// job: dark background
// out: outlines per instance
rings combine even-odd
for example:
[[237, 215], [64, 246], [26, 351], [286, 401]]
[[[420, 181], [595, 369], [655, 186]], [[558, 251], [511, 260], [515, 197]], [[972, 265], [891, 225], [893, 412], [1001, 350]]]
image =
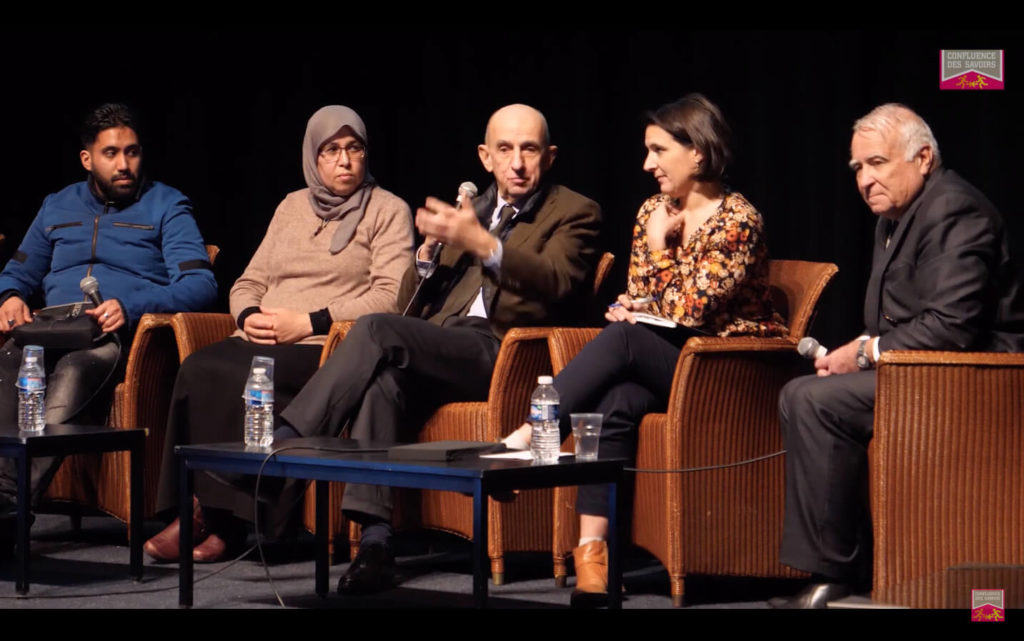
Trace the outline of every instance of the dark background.
[[[278, 203], [286, 193], [304, 187], [300, 163], [301, 138], [309, 115], [324, 104], [346, 104], [360, 113], [369, 131], [369, 168], [380, 184], [417, 207], [428, 194], [451, 200], [460, 181], [489, 182], [474, 152], [491, 111], [507, 103], [525, 101], [546, 113], [559, 154], [553, 178], [597, 200], [605, 209], [604, 247], [618, 255], [616, 283], [623, 283], [633, 218], [640, 204], [657, 186], [643, 170], [643, 112], [695, 90], [720, 105], [737, 136], [737, 153], [727, 181], [764, 212], [772, 256], [836, 262], [841, 272], [823, 301], [815, 332], [827, 345], [846, 341], [859, 330], [875, 218], [859, 198], [847, 164], [851, 123], [879, 103], [897, 101], [911, 106], [929, 122], [939, 142], [944, 162], [986, 193], [1005, 216], [1017, 254], [1024, 260], [1024, 232], [1013, 190], [1021, 179], [1023, 93], [1014, 78], [1020, 32], [906, 31], [693, 31], [595, 28], [528, 30], [412, 28], [357, 28], [307, 29], [0, 29], [0, 66], [6, 86], [2, 108], [6, 142], [0, 163], [5, 199], [0, 231], [9, 237], [0, 254], [4, 262], [16, 247], [45, 195], [85, 177], [78, 160], [77, 127], [86, 111], [102, 101], [125, 100], [145, 116], [145, 161], [148, 175], [182, 190], [194, 201], [196, 219], [206, 239], [223, 249], [216, 267], [224, 310], [227, 292], [257, 246]], [[1007, 91], [939, 91], [939, 50], [945, 48], [1005, 48]]]

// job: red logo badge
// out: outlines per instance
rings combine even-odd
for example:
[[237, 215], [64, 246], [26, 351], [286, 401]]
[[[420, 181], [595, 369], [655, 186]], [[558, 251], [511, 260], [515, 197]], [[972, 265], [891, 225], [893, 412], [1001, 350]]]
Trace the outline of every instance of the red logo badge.
[[1004, 593], [1004, 589], [972, 589], [972, 601], [971, 618], [972, 622], [1005, 622]]
[[940, 90], [1004, 90], [1004, 50], [940, 50]]

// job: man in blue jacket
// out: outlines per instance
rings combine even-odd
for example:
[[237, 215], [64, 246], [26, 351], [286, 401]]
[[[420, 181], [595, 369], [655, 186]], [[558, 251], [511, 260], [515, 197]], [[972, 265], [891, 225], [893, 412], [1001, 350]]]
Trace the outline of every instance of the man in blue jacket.
[[[14, 384], [23, 351], [10, 336], [14, 329], [33, 320], [28, 297], [41, 291], [46, 307], [88, 300], [80, 288], [80, 281], [89, 275], [96, 279], [104, 302], [86, 312], [107, 336], [88, 350], [46, 350], [44, 358], [47, 374], [46, 423], [103, 422], [114, 381], [122, 374], [132, 331], [143, 313], [193, 311], [208, 307], [216, 299], [216, 284], [202, 239], [191, 212], [191, 202], [179, 191], [161, 183], [146, 181], [141, 173], [142, 155], [136, 116], [122, 104], [104, 104], [90, 113], [83, 124], [81, 162], [90, 177], [47, 197], [17, 251], [0, 275], [0, 360], [0, 425], [14, 425], [17, 419], [17, 392]], [[0, 459], [0, 539], [4, 538], [3, 519], [12, 512], [17, 481], [13, 461]], [[60, 459], [44, 459], [33, 462], [32, 487], [34, 500], [44, 491]]]

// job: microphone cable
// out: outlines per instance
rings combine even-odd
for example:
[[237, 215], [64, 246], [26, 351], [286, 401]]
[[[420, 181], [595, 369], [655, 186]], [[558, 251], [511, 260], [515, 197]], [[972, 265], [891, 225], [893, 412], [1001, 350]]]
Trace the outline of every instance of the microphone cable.
[[[0, 596], [0, 600], [54, 599], [88, 598], [118, 596], [129, 596], [139, 594], [148, 594], [164, 592], [179, 588], [178, 584], [164, 587], [148, 589], [126, 590], [96, 593], [92, 592], [76, 593], [43, 594], [7, 595]], [[257, 547], [253, 545], [222, 567], [193, 579], [193, 585], [217, 575], [225, 571], [236, 564], [253, 551]]]
[[777, 457], [785, 454], [787, 450], [781, 450], [776, 452], [735, 462], [688, 468], [663, 469], [624, 467], [623, 470], [629, 472], [649, 474], [663, 474], [688, 473], [740, 467]]
[[[354, 449], [332, 448], [320, 446], [305, 446], [293, 445], [273, 449], [266, 454], [257, 472], [253, 496], [254, 527], [256, 542], [254, 547], [258, 550], [261, 562], [269, 585], [281, 608], [287, 608], [275, 585], [265, 558], [261, 533], [259, 525], [259, 489], [265, 467], [272, 457], [281, 452], [295, 450], [308, 450], [335, 453], [352, 454], [375, 453], [387, 452], [389, 448], [360, 448]], [[304, 497], [305, 490], [292, 501], [292, 503], [284, 512], [285, 516], [289, 515]]]

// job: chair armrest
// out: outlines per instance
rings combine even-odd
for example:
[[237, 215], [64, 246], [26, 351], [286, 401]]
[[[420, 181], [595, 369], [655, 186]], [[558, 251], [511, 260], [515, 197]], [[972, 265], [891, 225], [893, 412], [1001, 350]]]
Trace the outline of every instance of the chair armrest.
[[535, 387], [538, 376], [551, 373], [551, 361], [548, 349], [548, 339], [551, 329], [545, 327], [511, 328], [503, 339], [492, 376], [488, 400], [487, 440], [497, 441], [514, 431], [528, 416], [529, 399]]
[[110, 423], [114, 428], [150, 427], [149, 423], [140, 420], [139, 404], [141, 398], [152, 398], [159, 393], [169, 378], [172, 384], [177, 367], [177, 357], [171, 324], [172, 314], [154, 314], [146, 313], [139, 319], [127, 360], [124, 380], [115, 387]]
[[969, 365], [985, 367], [1019, 367], [1024, 365], [1024, 354], [1014, 353], [971, 352], [927, 351], [892, 350], [881, 353], [878, 364], [879, 370], [888, 365]]
[[663, 423], [665, 432], [657, 437], [661, 443], [659, 447], [667, 467], [721, 465], [772, 454], [782, 449], [778, 423], [778, 396], [781, 389], [791, 378], [810, 372], [810, 365], [796, 353], [796, 342], [788, 338], [730, 337], [695, 337], [688, 340], [680, 354], [667, 407], [667, 420]]
[[559, 328], [552, 328], [548, 343], [551, 357], [553, 371], [556, 375], [577, 355], [584, 345], [595, 338], [600, 332], [602, 328], [576, 328], [563, 327]]
[[426, 442], [444, 440], [455, 440], [484, 441], [497, 439], [488, 439], [486, 427], [487, 423], [487, 403], [481, 402], [459, 402], [442, 405], [426, 422], [416, 438], [420, 442]]
[[141, 317], [135, 332], [127, 360], [125, 376], [126, 380], [134, 379], [145, 371], [144, 367], [146, 356], [154, 349], [153, 340], [156, 333], [166, 328], [171, 328], [172, 314], [162, 314], [146, 313]]
[[321, 367], [333, 353], [336, 348], [344, 339], [348, 332], [356, 322], [352, 320], [338, 321], [332, 323], [327, 339], [322, 349], [320, 362]]
[[920, 351], [886, 351], [878, 362], [874, 432], [868, 451], [872, 516], [875, 538], [875, 590], [903, 585], [907, 592], [896, 597], [896, 602], [918, 603], [915, 584], [946, 569], [965, 564], [1024, 564], [1021, 540], [1020, 515], [1024, 512], [1024, 354]]
[[[797, 342], [790, 338], [767, 338], [741, 336], [737, 337], [693, 337], [686, 342], [678, 359], [668, 405], [669, 416], [678, 416], [693, 409], [687, 406], [698, 400], [701, 405], [720, 402], [738, 402], [742, 408], [744, 404], [743, 397], [748, 392], [744, 388], [747, 381], [736, 376], [743, 374], [757, 378], [762, 375], [772, 378], [783, 376], [787, 380], [800, 373], [800, 364], [807, 365], [796, 352]], [[784, 361], [787, 366], [782, 369], [776, 369]], [[755, 362], [760, 362], [761, 366], [749, 368]], [[749, 367], [742, 367], [739, 363], [747, 363]]]
[[184, 361], [189, 355], [207, 346], [230, 336], [238, 328], [231, 314], [215, 313], [203, 313], [191, 312], [174, 314], [171, 320], [177, 342], [180, 362]]

